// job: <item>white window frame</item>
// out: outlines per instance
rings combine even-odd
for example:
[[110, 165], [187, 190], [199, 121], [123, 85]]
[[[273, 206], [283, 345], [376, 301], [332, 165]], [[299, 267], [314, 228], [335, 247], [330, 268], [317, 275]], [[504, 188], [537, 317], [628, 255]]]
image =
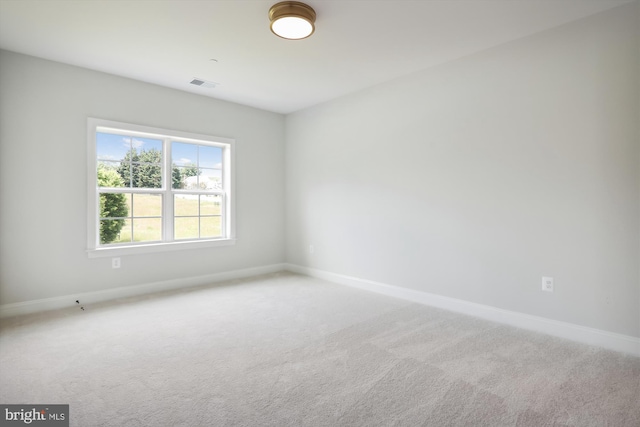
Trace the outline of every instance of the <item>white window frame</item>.
[[[165, 129], [93, 118], [88, 118], [87, 171], [88, 192], [87, 217], [87, 254], [91, 258], [127, 255], [222, 246], [235, 244], [236, 238], [235, 232], [234, 155], [235, 140], [226, 138]], [[99, 190], [97, 180], [97, 163], [96, 132], [119, 133], [163, 140], [163, 184], [161, 189], [144, 189], [145, 193], [163, 194], [163, 240], [158, 242], [122, 244], [114, 245], [100, 245], [99, 240], [99, 202]], [[173, 240], [173, 203], [175, 194], [186, 193], [199, 193], [198, 190], [189, 191], [172, 189], [172, 162], [170, 141], [200, 144], [217, 146], [223, 148], [222, 188], [223, 200], [223, 212], [222, 217], [223, 237], [219, 238], [186, 240]], [[131, 192], [130, 188], [123, 188], [121, 192]]]

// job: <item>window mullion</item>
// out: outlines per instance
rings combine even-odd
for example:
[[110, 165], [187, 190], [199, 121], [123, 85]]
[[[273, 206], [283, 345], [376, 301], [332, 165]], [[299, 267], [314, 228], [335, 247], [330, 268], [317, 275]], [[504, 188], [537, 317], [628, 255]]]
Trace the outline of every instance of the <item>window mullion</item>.
[[174, 201], [172, 185], [173, 181], [171, 142], [170, 138], [163, 138], [165, 158], [164, 165], [165, 172], [163, 178], [164, 198], [163, 209], [163, 240], [169, 242], [174, 241], [174, 222], [173, 218], [174, 214]]
[[223, 197], [223, 203], [224, 210], [223, 219], [225, 234], [226, 238], [235, 238], [235, 223], [233, 218], [232, 220], [232, 213], [234, 210], [235, 196], [233, 187], [233, 182], [231, 178], [231, 173], [235, 170], [235, 166], [233, 163], [235, 157], [232, 153], [231, 146], [226, 146], [223, 152], [223, 159], [221, 167], [222, 171], [222, 177], [223, 181], [222, 186], [224, 192]]
[[158, 188], [159, 189], [153, 188], [146, 188], [116, 187], [98, 187], [98, 193], [123, 193], [146, 194], [163, 194], [165, 190]]

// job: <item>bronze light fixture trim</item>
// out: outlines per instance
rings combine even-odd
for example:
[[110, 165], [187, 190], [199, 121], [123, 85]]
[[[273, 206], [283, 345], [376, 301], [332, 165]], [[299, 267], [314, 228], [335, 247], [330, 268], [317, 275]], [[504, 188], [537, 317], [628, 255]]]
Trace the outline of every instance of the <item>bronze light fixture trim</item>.
[[315, 24], [316, 14], [313, 8], [303, 3], [295, 1], [283, 1], [272, 6], [269, 11], [270, 27], [271, 31], [279, 37], [291, 40], [297, 40], [309, 37], [315, 30]]

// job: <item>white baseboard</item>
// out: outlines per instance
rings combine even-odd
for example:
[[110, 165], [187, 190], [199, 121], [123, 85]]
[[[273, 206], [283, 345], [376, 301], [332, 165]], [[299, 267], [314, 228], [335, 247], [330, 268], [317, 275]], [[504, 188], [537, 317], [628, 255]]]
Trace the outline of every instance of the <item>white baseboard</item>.
[[461, 313], [485, 319], [574, 341], [625, 353], [640, 356], [640, 338], [605, 331], [531, 315], [506, 310], [456, 299], [358, 278], [292, 264], [285, 264], [287, 270], [336, 283], [418, 303]]
[[285, 270], [285, 263], [269, 265], [187, 278], [183, 278], [123, 287], [91, 292], [82, 293], [9, 304], [0, 305], [0, 318], [15, 316], [70, 307], [76, 305], [75, 301], [79, 300], [83, 305], [134, 296], [157, 292], [202, 286], [228, 280], [237, 279], [277, 272]]

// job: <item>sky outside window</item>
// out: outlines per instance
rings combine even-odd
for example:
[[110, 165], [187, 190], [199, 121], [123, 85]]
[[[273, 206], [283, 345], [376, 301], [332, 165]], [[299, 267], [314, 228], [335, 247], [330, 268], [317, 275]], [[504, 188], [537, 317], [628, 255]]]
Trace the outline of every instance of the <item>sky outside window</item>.
[[96, 137], [97, 159], [109, 161], [121, 161], [129, 150], [134, 149], [138, 152], [147, 151], [154, 149], [158, 151], [162, 151], [162, 141], [156, 139], [112, 134], [101, 132], [97, 132]]

